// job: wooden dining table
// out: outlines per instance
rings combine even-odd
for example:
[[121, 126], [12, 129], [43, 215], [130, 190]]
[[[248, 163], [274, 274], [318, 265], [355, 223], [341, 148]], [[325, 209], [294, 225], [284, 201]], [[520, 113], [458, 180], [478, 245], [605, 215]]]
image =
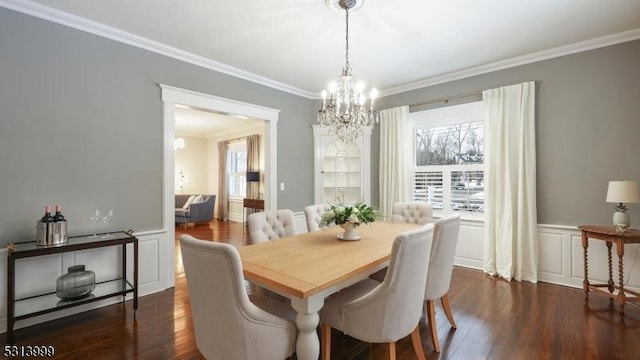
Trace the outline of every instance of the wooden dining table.
[[324, 304], [324, 298], [367, 277], [371, 274], [387, 266], [390, 256], [393, 241], [398, 234], [424, 226], [416, 224], [376, 222], [357, 227], [357, 232], [361, 235], [361, 239], [356, 241], [341, 240], [336, 236], [344, 231], [338, 226], [317, 231], [301, 234], [242, 247], [239, 251], [242, 262], [245, 279], [257, 285], [289, 298], [293, 309], [297, 312], [296, 323], [298, 334], [296, 345], [296, 355], [299, 360], [319, 359], [320, 345], [316, 331], [319, 321], [318, 313]]

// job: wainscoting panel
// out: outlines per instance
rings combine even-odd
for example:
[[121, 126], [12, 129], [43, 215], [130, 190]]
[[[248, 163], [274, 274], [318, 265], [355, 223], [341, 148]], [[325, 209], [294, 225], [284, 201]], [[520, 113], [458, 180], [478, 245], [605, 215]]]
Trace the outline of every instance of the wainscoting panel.
[[305, 233], [309, 230], [307, 230], [306, 219], [304, 213], [305, 212], [295, 212], [294, 215], [294, 221], [296, 229], [296, 234]]
[[484, 227], [482, 222], [472, 221], [467, 221], [463, 220], [461, 223], [454, 262], [457, 265], [477, 269], [483, 269], [483, 251]]
[[[64, 273], [61, 266], [62, 258], [61, 254], [55, 254], [40, 257], [20, 259], [16, 261], [15, 268], [16, 298], [23, 298], [33, 296], [45, 292], [55, 292], [57, 277]], [[3, 288], [4, 295], [2, 299], [4, 305], [6, 301], [6, 284]], [[4, 266], [4, 277], [6, 281], [6, 266]], [[6, 254], [3, 260], [6, 265]], [[1, 315], [6, 316], [6, 311]]]
[[[74, 265], [85, 265], [85, 269], [93, 271], [96, 276], [96, 282], [106, 281], [120, 276], [122, 264], [122, 252], [120, 246], [114, 246], [112, 247], [77, 251], [73, 253], [66, 253], [62, 255], [72, 257], [73, 261], [69, 266]], [[67, 273], [68, 267], [63, 269], [63, 273]]]
[[161, 290], [161, 269], [160, 265], [161, 259], [160, 255], [161, 249], [160, 237], [155, 236], [144, 236], [139, 238], [138, 250], [139, 252], [139, 260], [144, 259], [143, 261], [139, 261], [139, 276], [138, 280], [141, 293], [147, 294]]
[[563, 276], [563, 261], [564, 255], [563, 236], [562, 232], [554, 232], [552, 228], [547, 232], [539, 232], [539, 242], [540, 246], [539, 251], [538, 272], [541, 274], [544, 273], [550, 276]]

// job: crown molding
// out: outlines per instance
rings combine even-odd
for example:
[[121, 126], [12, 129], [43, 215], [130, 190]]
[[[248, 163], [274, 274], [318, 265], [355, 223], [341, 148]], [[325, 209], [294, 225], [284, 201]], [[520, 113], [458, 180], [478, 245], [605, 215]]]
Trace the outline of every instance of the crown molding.
[[310, 99], [316, 95], [310, 92], [221, 63], [139, 36], [65, 12], [27, 0], [0, 0], [0, 6], [12, 10], [46, 20], [55, 23], [116, 41], [195, 65], [275, 89]]
[[[195, 65], [299, 96], [310, 99], [321, 99], [321, 94], [301, 89], [221, 63], [142, 37], [40, 4], [27, 0], [0, 0], [0, 6], [9, 9], [116, 41], [189, 63]], [[380, 91], [380, 97], [397, 94], [496, 71], [590, 50], [640, 39], [640, 28], [559, 47], [471, 68], [436, 76], [405, 84], [384, 89]]]
[[380, 92], [380, 96], [387, 96], [445, 83], [487, 73], [559, 57], [622, 43], [640, 39], [640, 28], [580, 42], [534, 53], [467, 69], [437, 76], [432, 77], [410, 83], [388, 88]]

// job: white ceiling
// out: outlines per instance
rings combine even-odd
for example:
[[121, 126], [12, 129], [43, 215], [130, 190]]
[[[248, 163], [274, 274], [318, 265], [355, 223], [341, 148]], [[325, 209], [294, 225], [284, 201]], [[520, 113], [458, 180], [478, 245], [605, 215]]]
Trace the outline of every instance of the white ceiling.
[[181, 136], [202, 137], [206, 138], [223, 136], [231, 129], [236, 132], [240, 129], [258, 126], [258, 124], [263, 125], [263, 121], [255, 119], [248, 119], [191, 108], [185, 107], [178, 105], [175, 109], [175, 132], [176, 136]]
[[[640, 0], [440, 0], [365, 0], [364, 6], [350, 14], [350, 61], [356, 77], [367, 81], [369, 87], [376, 86], [385, 95], [440, 82], [614, 43], [640, 38]], [[64, 14], [68, 13], [91, 20], [94, 28], [106, 25], [160, 44], [186, 52], [226, 72], [312, 98], [317, 96], [328, 82], [338, 77], [344, 62], [344, 13], [330, 9], [323, 0], [217, 0], [213, 1], [193, 0], [90, 0], [0, 0], [0, 5], [13, 8], [22, 7], [45, 9], [49, 17], [64, 17], [74, 26], [82, 21]]]

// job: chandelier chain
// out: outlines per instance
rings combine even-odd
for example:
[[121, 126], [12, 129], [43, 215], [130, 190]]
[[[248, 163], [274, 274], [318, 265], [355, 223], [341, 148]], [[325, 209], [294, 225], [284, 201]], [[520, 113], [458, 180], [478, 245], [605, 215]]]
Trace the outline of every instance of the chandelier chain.
[[345, 17], [346, 21], [346, 27], [345, 25], [346, 30], [345, 43], [345, 67], [348, 68], [350, 67], [349, 60], [349, 13], [348, 9], [345, 9], [346, 15]]

